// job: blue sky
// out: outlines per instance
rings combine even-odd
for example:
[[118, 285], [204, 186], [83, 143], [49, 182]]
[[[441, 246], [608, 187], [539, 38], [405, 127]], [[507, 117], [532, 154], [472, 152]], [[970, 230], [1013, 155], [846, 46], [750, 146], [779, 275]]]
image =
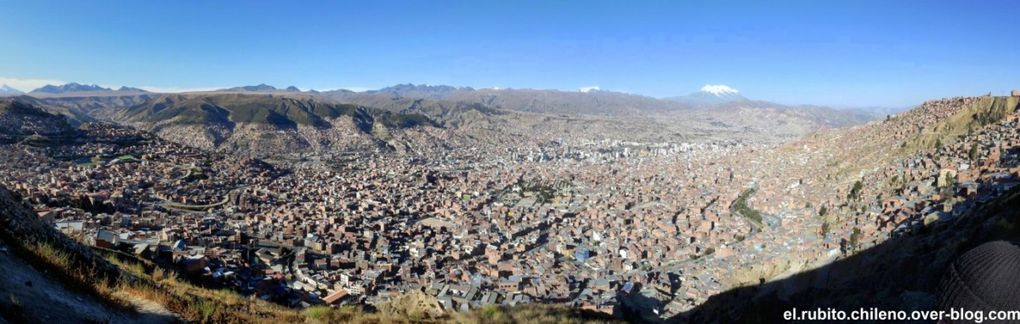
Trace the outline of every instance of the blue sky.
[[851, 106], [908, 106], [930, 98], [988, 93], [1004, 94], [1011, 88], [1020, 88], [1020, 44], [1017, 40], [1019, 1], [604, 1], [366, 1], [362, 2], [154, 1], [0, 1], [0, 82], [23, 88], [47, 81], [73, 81], [113, 86], [126, 85], [168, 90], [203, 89], [259, 83], [317, 89], [376, 88], [402, 83], [574, 90], [591, 86], [658, 97], [688, 94], [707, 84], [725, 84], [740, 90], [745, 96], [782, 102]]

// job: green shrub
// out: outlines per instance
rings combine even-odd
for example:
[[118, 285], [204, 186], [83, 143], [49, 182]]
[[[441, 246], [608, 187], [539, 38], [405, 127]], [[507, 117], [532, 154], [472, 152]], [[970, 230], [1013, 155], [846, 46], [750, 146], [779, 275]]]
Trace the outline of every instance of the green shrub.
[[854, 184], [847, 198], [851, 200], [855, 200], [859, 198], [860, 198], [861, 191], [863, 190], [863, 184], [861, 180], [857, 180]]
[[307, 318], [318, 321], [325, 321], [329, 320], [334, 310], [328, 306], [313, 306], [305, 309], [304, 314]]
[[763, 218], [760, 212], [747, 205], [747, 199], [757, 191], [754, 189], [747, 189], [738, 196], [731, 206], [731, 210], [736, 213], [751, 220], [758, 225], [762, 225]]

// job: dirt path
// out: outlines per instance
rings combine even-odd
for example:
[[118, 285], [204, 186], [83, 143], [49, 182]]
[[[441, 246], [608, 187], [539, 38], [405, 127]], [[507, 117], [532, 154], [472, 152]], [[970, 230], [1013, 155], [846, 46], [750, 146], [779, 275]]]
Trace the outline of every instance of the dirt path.
[[69, 290], [60, 283], [34, 268], [26, 262], [9, 252], [5, 252], [5, 246], [0, 243], [0, 298], [0, 323], [7, 322], [15, 323], [20, 322], [70, 323], [94, 322], [117, 323], [169, 323], [178, 322], [177, 317], [157, 303], [145, 300], [131, 300], [139, 311], [133, 312], [114, 308], [87, 294]]
[[118, 295], [116, 296], [129, 301], [138, 311], [138, 322], [145, 323], [166, 323], [179, 322], [178, 317], [162, 305], [153, 301], [132, 296], [123, 295]]

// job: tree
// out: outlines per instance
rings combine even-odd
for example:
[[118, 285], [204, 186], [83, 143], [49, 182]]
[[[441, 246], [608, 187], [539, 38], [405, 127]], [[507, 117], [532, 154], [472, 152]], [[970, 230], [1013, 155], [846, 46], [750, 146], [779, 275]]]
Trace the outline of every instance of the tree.
[[848, 199], [855, 200], [859, 198], [862, 190], [863, 188], [863, 184], [861, 180], [857, 180], [854, 184], [849, 194], [848, 195]]
[[851, 235], [850, 238], [849, 244], [852, 250], [856, 250], [859, 247], [860, 239], [862, 235], [860, 228], [854, 227]]
[[937, 184], [939, 188], [950, 188], [954, 186], [956, 182], [956, 176], [955, 172], [946, 171], [940, 174]]

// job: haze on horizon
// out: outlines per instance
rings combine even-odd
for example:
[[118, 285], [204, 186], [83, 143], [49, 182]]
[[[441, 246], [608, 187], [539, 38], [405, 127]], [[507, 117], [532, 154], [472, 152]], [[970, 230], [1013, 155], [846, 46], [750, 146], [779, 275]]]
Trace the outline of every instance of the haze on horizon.
[[0, 52], [0, 82], [27, 92], [46, 83], [72, 82], [135, 86], [157, 91], [205, 90], [257, 83], [313, 89], [374, 89], [401, 83], [486, 87], [576, 90], [601, 89], [663, 97], [689, 94], [707, 84], [728, 85], [750, 98], [795, 104], [902, 107], [929, 99], [956, 95], [1001, 94], [1020, 85], [1020, 78], [1010, 72], [1020, 68], [1020, 44], [1009, 41], [1020, 2], [1002, 1], [975, 3], [934, 2], [924, 3], [860, 1], [846, 3], [790, 1], [781, 4], [731, 1], [707, 3], [520, 2], [500, 3], [451, 2], [442, 4], [385, 1], [366, 3], [320, 3], [298, 6], [283, 3], [222, 1], [213, 3], [83, 3], [68, 1], [2, 2], [0, 8], [7, 16], [0, 24], [0, 38], [5, 39], [5, 51]]

